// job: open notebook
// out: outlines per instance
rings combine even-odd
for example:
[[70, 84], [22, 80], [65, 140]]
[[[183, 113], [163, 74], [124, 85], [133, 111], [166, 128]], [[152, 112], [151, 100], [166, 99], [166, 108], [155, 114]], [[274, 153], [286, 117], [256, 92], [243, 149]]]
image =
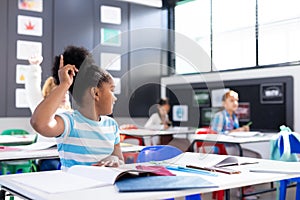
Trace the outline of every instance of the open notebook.
[[[73, 166], [67, 172], [57, 171], [50, 172], [28, 173], [20, 174], [16, 175], [12, 178], [13, 182], [18, 184], [48, 193], [60, 193], [86, 189], [107, 186], [112, 185], [116, 183], [116, 186], [119, 191], [134, 191], [165, 190], [169, 190], [189, 188], [210, 187], [218, 187], [202, 178], [175, 176], [164, 167], [160, 166], [148, 166], [136, 168], [112, 168], [106, 167], [84, 166]], [[137, 185], [131, 185], [134, 181]]]
[[247, 132], [232, 132], [228, 134], [229, 136], [238, 137], [250, 137], [259, 136], [263, 136], [264, 134], [260, 132], [253, 131], [249, 131]]

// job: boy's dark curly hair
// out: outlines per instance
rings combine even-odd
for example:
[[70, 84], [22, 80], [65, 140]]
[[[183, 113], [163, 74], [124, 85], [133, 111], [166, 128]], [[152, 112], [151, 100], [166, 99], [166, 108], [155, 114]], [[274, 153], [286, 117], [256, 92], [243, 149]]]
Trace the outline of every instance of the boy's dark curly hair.
[[[83, 47], [79, 47], [71, 45], [66, 47], [62, 55], [63, 55], [64, 59], [64, 65], [71, 64], [71, 65], [75, 65], [77, 69], [81, 69], [80, 68], [83, 62], [87, 59], [89, 59], [89, 62], [94, 62], [92, 58], [92, 54], [85, 48]], [[58, 73], [60, 61], [60, 55], [56, 56], [55, 55], [54, 62], [52, 69], [52, 75], [54, 79], [55, 83], [55, 84], [59, 85], [60, 81], [59, 80]], [[73, 83], [69, 89], [69, 90], [72, 94], [74, 84]]]

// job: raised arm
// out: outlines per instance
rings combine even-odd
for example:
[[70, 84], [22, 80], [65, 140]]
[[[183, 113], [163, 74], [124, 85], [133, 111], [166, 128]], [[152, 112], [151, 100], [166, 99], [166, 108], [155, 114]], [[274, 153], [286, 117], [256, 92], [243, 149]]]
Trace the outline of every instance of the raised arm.
[[42, 101], [37, 107], [32, 115], [30, 123], [35, 130], [42, 135], [48, 137], [54, 137], [58, 136], [62, 134], [64, 130], [64, 125], [63, 120], [58, 116], [54, 116], [61, 102], [72, 83], [76, 72], [79, 70], [73, 65], [69, 65], [64, 66], [63, 56], [61, 56], [60, 61], [60, 65], [59, 74], [60, 84], [51, 92], [49, 96]]

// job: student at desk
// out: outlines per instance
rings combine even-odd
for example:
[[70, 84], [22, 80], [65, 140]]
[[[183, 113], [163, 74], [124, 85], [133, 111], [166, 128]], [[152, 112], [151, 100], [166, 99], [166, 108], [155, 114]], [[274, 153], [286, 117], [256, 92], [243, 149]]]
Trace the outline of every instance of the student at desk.
[[[110, 74], [94, 64], [92, 60], [86, 59], [81, 66], [69, 65], [71, 64], [64, 65], [64, 60], [61, 54], [58, 74], [60, 82], [58, 86], [51, 92], [49, 96], [40, 103], [33, 113], [31, 120], [32, 127], [38, 132], [47, 137], [56, 137], [60, 159], [63, 170], [75, 165], [120, 166], [124, 161], [120, 146], [120, 139], [118, 126], [115, 120], [104, 115], [112, 114], [113, 105], [116, 100], [114, 93], [114, 82]], [[78, 109], [73, 112], [67, 112], [55, 115], [61, 101], [68, 89], [78, 105]]]
[[[231, 132], [240, 131], [249, 131], [249, 126], [244, 126], [240, 127], [239, 124], [238, 118], [235, 113], [238, 107], [238, 99], [239, 101], [238, 93], [232, 90], [229, 90], [223, 95], [222, 100], [224, 109], [223, 110], [216, 113], [211, 123], [211, 129], [216, 132], [220, 134], [227, 134]], [[243, 151], [246, 157], [252, 157], [261, 158], [261, 156], [257, 153], [253, 151], [247, 149], [243, 149]], [[226, 145], [226, 149], [229, 155], [236, 155], [237, 150], [234, 145]], [[254, 191], [254, 187], [245, 187], [244, 191], [245, 193], [249, 193]], [[257, 199], [257, 196], [249, 196], [244, 199]]]
[[[249, 131], [250, 127], [246, 125], [241, 127], [240, 128], [238, 118], [235, 113], [238, 107], [238, 99], [239, 101], [238, 93], [232, 90], [229, 90], [223, 95], [222, 100], [224, 109], [223, 110], [216, 113], [212, 121], [211, 122], [211, 129], [216, 132], [220, 134], [228, 134], [228, 133], [237, 131], [244, 132]], [[260, 154], [251, 150], [245, 149], [243, 149], [244, 153], [246, 157], [250, 157], [261, 158]], [[235, 155], [237, 151], [234, 147], [235, 146], [227, 145], [227, 152], [232, 155]]]
[[238, 118], [235, 113], [237, 109], [239, 104], [238, 103], [239, 98], [238, 97], [238, 93], [232, 90], [230, 90], [224, 94], [222, 98], [223, 105], [224, 109], [215, 114], [215, 115], [211, 123], [211, 128], [212, 130], [218, 132], [216, 133], [226, 134], [230, 132], [239, 131], [249, 131], [249, 126], [244, 126], [240, 127], [239, 124]]
[[[59, 65], [59, 56], [56, 56], [53, 67], [52, 71], [55, 72], [45, 82], [41, 91], [41, 77], [42, 69], [40, 65], [43, 59], [41, 56], [36, 56], [36, 55], [29, 58], [29, 63], [31, 64], [26, 70], [25, 88], [26, 94], [27, 99], [29, 103], [31, 112], [33, 113], [38, 104], [45, 98], [47, 98], [52, 91], [56, 88], [59, 82], [57, 81], [58, 77], [56, 68], [57, 69], [56, 65], [60, 66]], [[63, 53], [68, 64], [72, 64], [79, 65], [84, 61], [86, 57], [92, 57], [88, 50], [82, 47], [68, 46]], [[47, 159], [45, 160], [39, 160], [38, 162], [39, 170], [42, 171], [53, 170], [57, 170], [60, 164], [59, 159]], [[67, 92], [61, 102], [58, 109], [57, 108], [56, 113], [61, 113], [67, 111], [71, 111], [71, 105], [70, 100], [69, 93]], [[40, 133], [37, 138], [37, 142], [55, 142], [55, 138], [49, 138], [42, 136]]]
[[[152, 114], [144, 126], [144, 127], [148, 129], [163, 130], [167, 129], [171, 126], [171, 122], [169, 119], [168, 112], [169, 114], [170, 108], [169, 99], [165, 98], [161, 98], [163, 99], [160, 99], [157, 105], [157, 112]], [[152, 142], [151, 142], [153, 145], [160, 144], [158, 143], [163, 144], [168, 143], [173, 138], [165, 138], [158, 136], [153, 136], [152, 138]]]

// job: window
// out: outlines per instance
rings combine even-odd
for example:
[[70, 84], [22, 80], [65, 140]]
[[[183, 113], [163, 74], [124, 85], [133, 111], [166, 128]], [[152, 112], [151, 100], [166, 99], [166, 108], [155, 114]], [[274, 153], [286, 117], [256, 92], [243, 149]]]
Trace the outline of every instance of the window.
[[213, 48], [213, 62], [216, 68], [215, 70], [224, 70], [229, 69], [246, 67], [255, 66], [256, 60], [256, 55], [255, 50], [256, 46], [255, 39], [255, 0], [212, 0], [212, 18], [213, 38], [212, 42]]
[[[181, 40], [183, 36], [187, 37], [196, 43], [200, 47], [195, 51], [203, 51], [201, 52], [191, 52], [194, 53], [204, 54], [210, 58], [210, 0], [201, 0], [199, 1], [194, 1], [180, 5], [175, 7], [175, 33], [176, 31], [175, 40], [175, 52], [177, 52], [175, 59], [176, 61], [176, 73], [179, 74], [192, 73], [199, 72], [197, 66], [193, 66], [193, 64], [184, 56], [188, 55], [177, 55], [184, 50], [181, 48], [190, 48], [196, 44], [189, 45], [185, 43], [187, 42]], [[201, 68], [201, 72], [210, 71], [211, 67], [209, 65]], [[181, 41], [184, 45], [180, 45]], [[194, 51], [191, 48], [190, 51]], [[184, 52], [189, 52], [188, 50]]]
[[[200, 72], [216, 71], [232, 69], [239, 69], [267, 65], [273, 65], [290, 62], [299, 61], [300, 43], [300, 14], [299, 10], [300, 4], [300, 0], [265, 0], [261, 1], [249, 0], [195, 0], [176, 6], [175, 11], [175, 32], [183, 35], [189, 38], [200, 46], [203, 50], [212, 60], [212, 66], [208, 66], [199, 71], [183, 56], [175, 56], [176, 73], [181, 74]], [[184, 47], [177, 45], [179, 37], [175, 37], [175, 52], [179, 51]]]
[[299, 51], [300, 53], [300, 11], [299, 13], [300, 1], [298, 0], [264, 0], [258, 2], [258, 15], [259, 33], [258, 37], [259, 41], [259, 46], [258, 50], [259, 54], [259, 65], [266, 65], [279, 63], [290, 62], [300, 60]]

